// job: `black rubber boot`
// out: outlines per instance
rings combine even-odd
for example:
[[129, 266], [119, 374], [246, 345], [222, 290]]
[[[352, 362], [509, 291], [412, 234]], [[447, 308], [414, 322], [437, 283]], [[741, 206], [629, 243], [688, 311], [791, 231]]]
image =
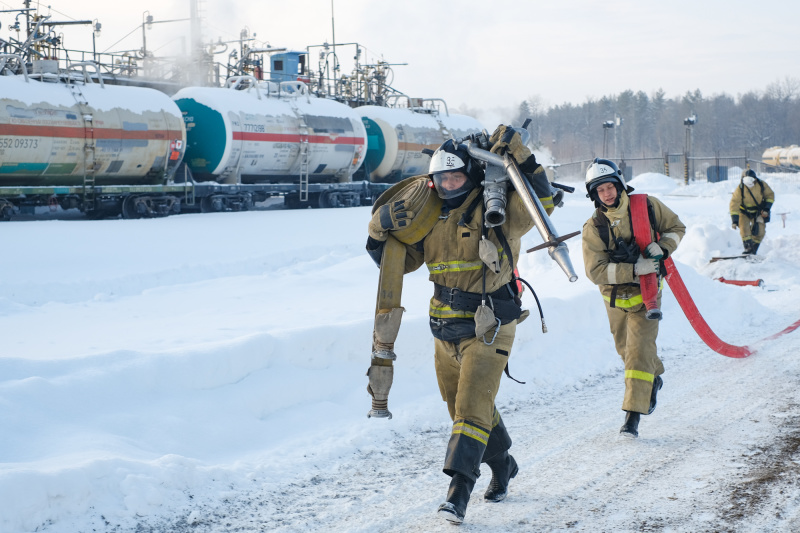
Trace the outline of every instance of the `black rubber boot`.
[[662, 388], [663, 384], [663, 380], [660, 376], [656, 376], [654, 380], [651, 395], [649, 409], [647, 415], [652, 414], [656, 407], [657, 401], [657, 395], [658, 391]]
[[460, 473], [456, 473], [452, 477], [446, 501], [439, 506], [438, 510], [438, 514], [450, 523], [458, 525], [462, 523], [466, 514], [466, 510], [475, 481]]
[[760, 245], [760, 241], [759, 243], [753, 241], [751, 249], [751, 254], [756, 255], [757, 253], [757, 251]]
[[620, 428], [620, 435], [629, 438], [638, 438], [638, 425], [640, 418], [640, 413], [634, 412], [626, 411], [626, 416], [624, 425]]
[[500, 457], [494, 458], [486, 462], [490, 467], [492, 471], [492, 478], [484, 495], [485, 501], [492, 502], [500, 502], [506, 498], [508, 490], [509, 480], [515, 477], [518, 472], [518, 465], [512, 456], [505, 451]]
[[754, 253], [753, 250], [753, 242], [751, 241], [745, 241], [744, 244], [744, 249], [742, 253], [744, 255], [749, 255]]

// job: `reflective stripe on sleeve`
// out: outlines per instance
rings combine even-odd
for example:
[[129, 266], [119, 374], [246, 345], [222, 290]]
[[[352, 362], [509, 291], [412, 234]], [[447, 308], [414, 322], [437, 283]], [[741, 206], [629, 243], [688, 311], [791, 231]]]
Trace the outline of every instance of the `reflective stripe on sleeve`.
[[676, 249], [681, 239], [676, 233], [670, 232], [671, 233], [666, 233], [661, 236], [661, 240], [668, 239], [672, 240], [675, 244]]
[[607, 270], [608, 280], [608, 284], [612, 285], [617, 284], [617, 263], [609, 263]]
[[654, 380], [655, 375], [643, 371], [633, 370], [625, 370], [625, 379], [637, 379], [645, 381], [652, 383]]

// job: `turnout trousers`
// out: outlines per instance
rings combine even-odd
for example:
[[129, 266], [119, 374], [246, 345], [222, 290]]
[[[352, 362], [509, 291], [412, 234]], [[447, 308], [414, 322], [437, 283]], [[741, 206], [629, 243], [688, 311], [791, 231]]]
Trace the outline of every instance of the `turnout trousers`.
[[739, 227], [740, 235], [744, 244], [745, 244], [749, 241], [753, 243], [759, 243], [764, 239], [765, 235], [766, 224], [762, 221], [757, 221], [757, 218], [751, 218], [743, 213], [739, 213]]
[[[664, 365], [657, 355], [656, 341], [659, 324], [659, 320], [649, 320], [645, 317], [646, 309], [643, 303], [627, 309], [613, 308], [606, 301], [606, 307], [611, 331], [617, 352], [623, 360], [625, 372], [625, 392], [622, 410], [648, 414], [652, 388], [655, 377], [664, 373]], [[658, 301], [659, 308], [661, 304], [661, 295], [659, 292]]]
[[[455, 342], [448, 342], [435, 339], [435, 363], [437, 378], [442, 398], [446, 402], [453, 426], [446, 454], [443, 471], [450, 476], [460, 473], [475, 481], [480, 474], [480, 464], [510, 449], [511, 441], [499, 413], [494, 404], [503, 372], [507, 364], [514, 339], [517, 321], [501, 326], [493, 343], [487, 346], [482, 339], [472, 337]], [[491, 339], [489, 331], [486, 336], [487, 340]]]

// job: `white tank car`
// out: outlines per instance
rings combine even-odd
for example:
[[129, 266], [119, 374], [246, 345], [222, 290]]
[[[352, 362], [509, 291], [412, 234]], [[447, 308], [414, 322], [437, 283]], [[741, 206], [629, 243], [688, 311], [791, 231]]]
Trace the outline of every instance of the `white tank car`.
[[430, 157], [420, 152], [424, 147], [434, 150], [450, 137], [462, 137], [468, 134], [480, 132], [484, 127], [479, 121], [469, 116], [453, 114], [421, 112], [406, 108], [395, 108], [375, 106], [363, 106], [356, 109], [360, 114], [367, 132], [368, 145], [365, 166], [372, 182], [395, 182], [410, 176], [427, 173]]
[[0, 186], [64, 186], [85, 184], [87, 175], [97, 185], [127, 184], [128, 185], [164, 183], [181, 161], [185, 134], [180, 110], [168, 96], [153, 89], [134, 87], [103, 85], [74, 80], [68, 85], [52, 74], [47, 82], [21, 76], [0, 76]]
[[779, 158], [779, 162], [781, 166], [788, 168], [800, 168], [800, 148], [796, 145], [792, 145], [780, 151]]
[[304, 173], [310, 183], [349, 182], [366, 155], [366, 134], [359, 115], [347, 105], [309, 95], [305, 85], [299, 82], [283, 82], [279, 88], [275, 83], [262, 82], [257, 86], [246, 89], [189, 87], [181, 90], [172, 97], [183, 113], [187, 134], [187, 148], [185, 160], [197, 181], [215, 181], [229, 183], [296, 183]]

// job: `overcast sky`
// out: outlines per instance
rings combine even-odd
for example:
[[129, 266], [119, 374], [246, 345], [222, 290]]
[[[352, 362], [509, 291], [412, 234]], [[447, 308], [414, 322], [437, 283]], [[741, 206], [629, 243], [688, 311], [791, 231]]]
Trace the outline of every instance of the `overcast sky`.
[[[706, 95], [724, 92], [734, 96], [752, 90], [763, 91], [768, 84], [788, 77], [800, 79], [800, 3], [795, 0], [764, 0], [757, 2], [738, 0], [628, 0], [476, 1], [402, 0], [393, 2], [373, 0], [333, 0], [336, 43], [357, 42], [367, 47], [370, 60], [377, 58], [409, 65], [395, 67], [394, 87], [410, 96], [444, 98], [451, 108], [480, 108], [517, 107], [522, 100], [538, 96], [547, 107], [567, 102], [576, 103], [629, 89], [651, 93], [662, 87], [670, 98], [698, 88]], [[332, 0], [203, 0], [207, 40], [236, 39], [244, 27], [272, 46], [298, 49], [332, 40]], [[103, 29], [96, 42], [98, 51], [141, 48], [143, 11], [148, 10], [156, 21], [188, 17], [190, 0], [115, 2], [107, 0], [47, 0], [54, 10], [53, 19], [98, 19]], [[180, 34], [188, 34], [188, 22], [157, 24], [147, 32], [148, 48], [165, 52], [180, 49]], [[92, 46], [89, 29], [65, 30], [69, 47]], [[11, 16], [0, 13], [0, 37], [6, 37]], [[22, 0], [0, 0], [1, 9], [22, 6]]]

